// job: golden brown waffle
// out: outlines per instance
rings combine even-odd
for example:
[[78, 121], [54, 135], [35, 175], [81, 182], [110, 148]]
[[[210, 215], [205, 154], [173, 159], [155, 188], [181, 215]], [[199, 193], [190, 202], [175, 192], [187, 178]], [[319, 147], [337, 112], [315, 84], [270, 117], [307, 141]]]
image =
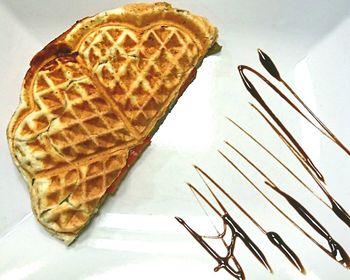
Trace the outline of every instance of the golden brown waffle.
[[74, 240], [100, 206], [107, 193], [108, 188], [125, 174], [132, 161], [130, 155], [134, 158], [138, 156], [162, 119], [184, 89], [194, 77], [194, 71], [217, 38], [217, 30], [204, 18], [192, 15], [188, 12], [174, 9], [167, 3], [135, 4], [102, 13], [79, 21], [70, 29], [49, 44], [34, 57], [24, 80], [20, 104], [10, 122], [8, 129], [8, 138], [11, 152], [16, 164], [29, 185], [33, 210], [40, 223], [49, 231], [68, 244]]

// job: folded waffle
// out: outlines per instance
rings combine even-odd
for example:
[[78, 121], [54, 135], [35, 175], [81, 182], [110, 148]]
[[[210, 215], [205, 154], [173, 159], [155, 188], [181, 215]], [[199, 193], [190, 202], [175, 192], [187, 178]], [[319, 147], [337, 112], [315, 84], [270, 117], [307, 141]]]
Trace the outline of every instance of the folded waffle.
[[10, 150], [16, 164], [28, 184], [33, 211], [39, 222], [51, 233], [68, 244], [74, 241], [96, 212], [108, 194], [117, 187], [121, 179], [149, 142], [151, 137], [167, 113], [189, 83], [194, 79], [195, 71], [208, 51], [215, 43], [218, 30], [202, 17], [193, 15], [186, 11], [174, 9], [168, 3], [155, 3], [153, 4], [133, 4], [85, 18], [79, 21], [68, 30], [50, 43], [33, 58], [23, 83], [20, 103], [9, 124], [7, 133]]

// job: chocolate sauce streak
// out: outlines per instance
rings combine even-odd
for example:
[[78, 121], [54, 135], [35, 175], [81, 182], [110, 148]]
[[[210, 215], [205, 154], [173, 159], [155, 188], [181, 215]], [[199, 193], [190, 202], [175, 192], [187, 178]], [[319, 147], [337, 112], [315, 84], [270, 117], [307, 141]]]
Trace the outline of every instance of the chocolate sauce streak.
[[[216, 272], [221, 269], [224, 269], [232, 276], [237, 279], [242, 280], [246, 279], [245, 275], [243, 270], [234, 256], [233, 253], [235, 242], [237, 237], [242, 238], [236, 234], [235, 235], [236, 230], [230, 228], [233, 232], [234, 237], [231, 242], [227, 248], [227, 252], [226, 256], [222, 257], [204, 240], [202, 236], [195, 232], [184, 220], [179, 217], [175, 217], [178, 222], [184, 226], [186, 230], [190, 233], [201, 246], [217, 261], [218, 265], [214, 269], [215, 273]], [[230, 258], [234, 262], [238, 269], [234, 269], [229, 263]], [[225, 223], [227, 219], [227, 214], [221, 217]]]
[[329, 206], [325, 200], [324, 200], [311, 189], [301, 178], [297, 176], [295, 172], [290, 169], [285, 163], [283, 163], [281, 159], [280, 159], [256, 138], [250, 133], [236, 122], [227, 116], [226, 118], [234, 125], [243, 133], [247, 136], [253, 141], [263, 150], [272, 158], [278, 163], [292, 176], [307, 190], [321, 202], [327, 207], [332, 210], [331, 206]]
[[[253, 181], [231, 160], [224, 154], [219, 151], [220, 154], [229, 162], [231, 166], [239, 172], [268, 202], [290, 222], [298, 229], [309, 239], [330, 257], [345, 267], [345, 268], [350, 269], [350, 262], [349, 258], [347, 254], [340, 244], [331, 237], [328, 232], [301, 204], [294, 199], [288, 196], [289, 201], [291, 201], [293, 207], [319, 234], [327, 240], [330, 250], [326, 248], [318, 242], [308, 233], [303, 229], [294, 221], [277, 206], [271, 199], [267, 197]], [[262, 171], [244, 155], [230, 143], [224, 142], [227, 144], [234, 150], [244, 159], [266, 179], [271, 185], [276, 186], [266, 174]]]
[[[208, 204], [222, 219], [225, 215], [227, 217], [223, 220], [224, 222], [224, 228], [227, 228], [228, 225], [231, 230], [231, 233], [233, 233], [233, 229], [237, 230], [238, 235], [235, 237], [239, 237], [243, 241], [246, 246], [266, 269], [270, 272], [273, 272], [263, 253], [261, 251], [249, 237], [237, 223], [233, 219], [228, 213], [228, 212], [221, 202], [217, 197], [210, 187], [206, 184], [207, 187], [214, 198], [216, 202], [220, 207], [224, 214], [222, 214], [211, 204], [207, 198], [192, 185], [188, 182], [188, 186]], [[229, 223], [226, 220], [228, 219]], [[233, 234], [231, 238], [233, 238]], [[232, 250], [233, 253], [233, 247]]]
[[317, 232], [327, 241], [330, 249], [330, 255], [345, 267], [350, 269], [350, 259], [348, 255], [341, 245], [336, 241], [333, 238], [322, 224], [299, 202], [283, 191], [275, 185], [270, 183], [271, 182], [266, 182], [267, 186], [268, 185], [274, 190], [286, 199], [290, 205], [294, 208], [303, 219]]
[[342, 149], [350, 156], [350, 151], [332, 132], [316, 115], [303, 101], [297, 94], [281, 76], [277, 68], [271, 58], [265, 53], [262, 50], [258, 49], [259, 60], [263, 66], [269, 73], [272, 76], [277, 80], [282, 83], [295, 98], [307, 111], [321, 127], [321, 128], [316, 125], [299, 110], [295, 105], [296, 104], [291, 104], [289, 100], [284, 98], [284, 96], [280, 96], [305, 119], [325, 136], [332, 141]]
[[[256, 109], [265, 120], [272, 127], [274, 131], [292, 152], [307, 171], [312, 177], [327, 197], [331, 204], [333, 213], [334, 213], [350, 228], [350, 216], [342, 206], [330, 195], [325, 186], [325, 180], [323, 176], [306, 153], [298, 142], [265, 102], [253, 85], [244, 73], [244, 70], [250, 71], [262, 80], [269, 86], [284, 100], [294, 109], [305, 118], [310, 121], [296, 106], [293, 102], [288, 99], [281, 91], [266, 78], [256, 70], [248, 66], [240, 65], [238, 68], [241, 78], [245, 86], [248, 91], [267, 113], [277, 125], [275, 126], [268, 119], [256, 106], [252, 105], [254, 109]], [[282, 82], [282, 80], [276, 67], [270, 58], [259, 49], [259, 56], [262, 63], [265, 68], [268, 69], [269, 73], [278, 80]], [[332, 138], [338, 144], [337, 140], [333, 134], [330, 134]], [[282, 130], [282, 132], [277, 128], [277, 126]]]
[[333, 256], [343, 265], [349, 268], [350, 265], [349, 258], [345, 251], [331, 236], [328, 232], [318, 221], [307, 209], [291, 196], [284, 192], [273, 182], [269, 176], [268, 176], [241, 152], [231, 144], [226, 141], [225, 143], [244, 159], [246, 161], [259, 173], [267, 180], [266, 184], [279, 194], [285, 198], [288, 202], [298, 213], [310, 226], [324, 238], [325, 238], [329, 245], [331, 250], [333, 250], [332, 245], [328, 242], [334, 242], [338, 244], [337, 248], [339, 248], [340, 260], [335, 254], [336, 252], [331, 251]]
[[273, 125], [265, 115], [254, 105], [251, 106], [262, 116], [262, 117], [274, 131], [276, 134], [289, 149], [313, 179], [320, 188], [327, 198], [331, 204], [331, 209], [336, 215], [339, 218], [348, 226], [350, 227], [350, 216], [347, 212], [334, 198], [328, 191], [326, 188], [326, 184], [321, 181], [311, 172], [306, 163], [297, 151], [290, 143], [282, 134], [278, 129], [277, 127]]
[[[217, 236], [224, 242], [227, 252], [225, 256], [221, 256], [205, 241], [203, 237], [197, 233], [182, 219], [178, 217], [175, 217], [179, 223], [183, 225], [185, 228], [210, 255], [217, 261], [218, 265], [214, 268], [214, 272], [224, 268], [228, 273], [237, 279], [242, 280], [246, 278], [243, 270], [235, 256], [234, 251], [237, 238], [241, 240], [245, 245], [257, 259], [268, 271], [272, 273], [272, 269], [269, 264], [264, 254], [239, 225], [234, 220], [214, 193], [209, 187], [209, 189], [215, 200], [223, 212], [223, 214], [213, 206], [205, 196], [189, 183], [187, 185], [215, 211], [219, 215], [223, 222], [224, 226], [224, 233]], [[231, 233], [231, 239], [229, 244], [225, 244], [224, 237], [228, 227]], [[231, 260], [233, 261], [237, 269], [231, 266], [229, 262]]]
[[197, 171], [200, 175], [203, 181], [206, 185], [211, 192], [211, 190], [209, 186], [202, 176], [203, 175], [210, 180], [212, 184], [232, 202], [237, 208], [251, 220], [254, 225], [256, 225], [259, 230], [268, 237], [269, 241], [281, 251], [287, 258], [301, 273], [305, 274], [306, 272], [304, 267], [297, 255], [294, 252], [284, 241], [276, 232], [267, 232], [252, 216], [230, 195], [215, 181], [205, 172], [200, 168], [198, 166], [194, 166]]
[[[253, 98], [257, 100], [258, 102], [280, 128], [288, 138], [293, 145], [303, 158], [303, 160], [307, 163], [310, 168], [321, 181], [325, 182], [324, 178], [321, 172], [319, 171], [310, 158], [298, 142], [284, 125], [265, 102], [253, 85], [244, 73], [244, 69], [245, 70], [252, 72], [262, 80], [274, 90], [281, 96], [285, 99], [289, 100], [281, 91], [266, 78], [261, 74], [254, 69], [248, 66], [244, 65], [239, 65], [238, 70], [244, 85]], [[293, 104], [290, 100], [289, 103]]]

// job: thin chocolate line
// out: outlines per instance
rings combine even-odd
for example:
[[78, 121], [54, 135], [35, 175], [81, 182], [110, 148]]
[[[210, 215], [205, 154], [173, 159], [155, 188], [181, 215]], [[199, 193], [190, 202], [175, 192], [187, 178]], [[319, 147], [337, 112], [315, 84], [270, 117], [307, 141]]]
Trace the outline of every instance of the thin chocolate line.
[[203, 175], [212, 182], [214, 186], [222, 192], [234, 205], [252, 221], [259, 229], [261, 231], [262, 231], [266, 236], [267, 232], [251, 215], [235, 200], [216, 182], [204, 171], [199, 167], [195, 165], [194, 166], [194, 167], [209, 190], [211, 190], [209, 186], [202, 176]]
[[[350, 267], [350, 259], [346, 252], [340, 244], [334, 240], [327, 230], [321, 224], [303, 205], [283, 191], [274, 183], [270, 177], [265, 174], [262, 170], [235, 147], [231, 144], [225, 140], [225, 143], [250, 165], [260, 174], [267, 180], [266, 184], [279, 194], [285, 198], [288, 202], [307, 223], [319, 234], [328, 242], [333, 258], [340, 263], [345, 267], [349, 269]], [[335, 252], [335, 247], [333, 243], [337, 244], [337, 249]]]
[[327, 230], [308, 210], [300, 203], [295, 199], [287, 194], [274, 184], [267, 181], [265, 183], [269, 186], [275, 191], [287, 200], [288, 202], [306, 222], [320, 235], [326, 240], [330, 248], [330, 252], [333, 258], [338, 262], [344, 266], [345, 268], [350, 269], [350, 259], [347, 253], [340, 244], [336, 241], [332, 237]]
[[[288, 97], [265, 77], [260, 73], [254, 69], [248, 66], [240, 65], [238, 68], [241, 78], [247, 90], [258, 102], [273, 120], [282, 131], [282, 132], [275, 126], [268, 119], [255, 105], [251, 104], [272, 128], [279, 137], [288, 147], [322, 190], [327, 197], [331, 204], [332, 211], [350, 228], [350, 216], [340, 203], [335, 200], [326, 189], [325, 179], [308, 156], [297, 141], [267, 105], [253, 85], [243, 72], [247, 70], [254, 74], [262, 80], [269, 86], [286, 102], [303, 117], [316, 127], [299, 109], [295, 104], [288, 99]], [[274, 78], [283, 83], [292, 94], [321, 126], [329, 135], [336, 144], [349, 154], [349, 151], [325, 125], [306, 105], [287, 83], [283, 81], [275, 65], [269, 56], [260, 50], [258, 50], [260, 61], [264, 67]]]
[[[188, 186], [206, 202], [223, 220], [225, 225], [231, 230], [232, 235], [231, 239], [235, 241], [237, 237], [242, 240], [245, 245], [268, 271], [272, 273], [273, 272], [266, 258], [262, 252], [254, 242], [250, 238], [244, 231], [233, 219], [221, 202], [217, 197], [210, 187], [205, 183], [211, 194], [214, 198], [216, 202], [220, 207], [224, 214], [222, 214], [217, 210], [203, 194], [199, 192], [197, 188], [195, 188], [192, 184], [188, 183]], [[233, 246], [230, 249], [233, 257], [234, 246], [235, 242], [233, 242]]]
[[350, 228], [350, 216], [347, 212], [335, 199], [328, 191], [324, 182], [320, 181], [310, 169], [308, 163], [304, 161], [304, 160], [298, 152], [293, 146], [273, 124], [269, 120], [254, 104], [250, 104], [263, 118], [273, 130], [277, 135], [285, 144], [314, 180], [326, 196], [329, 201], [330, 201], [332, 210], [336, 215], [339, 218]]
[[[349, 263], [345, 256], [340, 262], [336, 257], [340, 255], [342, 257], [344, 256], [343, 252], [339, 251], [336, 256], [333, 255], [337, 248], [337, 250], [338, 250], [338, 245], [340, 244], [332, 245], [336, 248], [331, 250], [331, 252], [322, 245], [317, 241], [308, 233], [302, 228], [286, 214], [269, 198], [264, 193], [240, 168], [229, 159], [226, 155], [219, 151], [220, 154], [229, 162], [232, 167], [236, 170], [248, 181], [250, 185], [256, 189], [270, 204], [279, 212], [290, 222], [298, 229], [308, 238], [324, 252], [333, 259], [343, 265], [344, 267], [349, 268]], [[333, 244], [333, 239], [332, 241], [328, 244]]]
[[[191, 184], [187, 183], [196, 196], [197, 195], [222, 219], [224, 226], [224, 234], [217, 236], [223, 240], [227, 227], [231, 233], [231, 239], [229, 245], [224, 242], [227, 252], [224, 257], [220, 256], [204, 239], [204, 237], [195, 232], [184, 220], [179, 217], [175, 217], [177, 221], [185, 227], [185, 228], [206, 251], [217, 261], [218, 265], [214, 268], [214, 272], [224, 268], [228, 273], [237, 279], [241, 280], [245, 280], [245, 275], [243, 269], [234, 255], [234, 251], [237, 238], [241, 240], [245, 245], [257, 259], [268, 271], [272, 273], [272, 270], [266, 258], [262, 252], [244, 231], [234, 220], [214, 193], [208, 186], [212, 196], [220, 207], [223, 213], [222, 213], [195, 187]], [[236, 269], [229, 262], [230, 260], [234, 262]]]
[[229, 121], [233, 124], [242, 132], [247, 136], [259, 146], [276, 161], [290, 174], [306, 189], [319, 200], [326, 206], [330, 209], [333, 209], [329, 206], [325, 200], [324, 200], [311, 189], [301, 178], [297, 176], [295, 172], [294, 172], [285, 164], [273, 153], [250, 133], [236, 122], [231, 119], [232, 118], [226, 117]]
[[288, 90], [296, 99], [308, 112], [316, 121], [322, 128], [322, 129], [316, 125], [299, 110], [296, 105], [292, 103], [289, 99], [286, 99], [284, 95], [282, 96], [280, 95], [287, 103], [317, 129], [325, 136], [337, 145], [342, 149], [350, 156], [350, 151], [336, 136], [317, 116], [304, 102], [297, 94], [281, 76], [274, 63], [270, 57], [264, 52], [260, 49], [258, 49], [259, 60], [263, 66], [270, 74], [272, 76], [277, 80], [283, 84]]
[[246, 88], [253, 98], [257, 100], [258, 102], [264, 109], [274, 121], [287, 137], [291, 142], [295, 148], [300, 154], [303, 158], [303, 159], [309, 166], [318, 178], [323, 182], [325, 182], [324, 177], [304, 150], [288, 129], [284, 125], [265, 102], [253, 85], [244, 73], [244, 69], [253, 73], [262, 80], [281, 96], [284, 96], [284, 99], [288, 99], [279, 89], [260, 73], [254, 69], [248, 66], [244, 65], [239, 65], [238, 70], [241, 77], [242, 81]]
[[[218, 266], [213, 269], [217, 272], [220, 269], [225, 269], [228, 273], [234, 277], [239, 280], [246, 280], [244, 272], [236, 259], [237, 258], [227, 258], [227, 256], [224, 258], [219, 255], [203, 238], [202, 236], [201, 236], [190, 227], [183, 219], [179, 217], [175, 217], [176, 220], [185, 227], [185, 228], [195, 239], [217, 262]], [[231, 259], [234, 261], [234, 262], [237, 268], [237, 270], [236, 270], [227, 262]]]
[[293, 250], [291, 249], [277, 233], [272, 231], [268, 232], [247, 212], [244, 208], [215, 181], [210, 177], [207, 173], [197, 166], [194, 166], [196, 170], [211, 193], [213, 193], [211, 189], [208, 184], [202, 176], [203, 175], [222, 193], [242, 212], [254, 223], [263, 234], [267, 236], [268, 240], [281, 251], [284, 255], [301, 273], [305, 274], [306, 272], [300, 260]]
[[[209, 219], [211, 224], [215, 230], [217, 234], [216, 236], [209, 236], [205, 235], [201, 236], [204, 238], [213, 239], [219, 239], [223, 242], [226, 247], [228, 245], [222, 237], [226, 234], [226, 227], [224, 227], [224, 229], [222, 233], [219, 232], [219, 231], [212, 221], [209, 217], [210, 217], [208, 213], [202, 204], [194, 190], [191, 186], [192, 186], [189, 182], [185, 183], [190, 187], [190, 189], [203, 211]], [[219, 215], [220, 217], [220, 215], [217, 211], [213, 210]]]

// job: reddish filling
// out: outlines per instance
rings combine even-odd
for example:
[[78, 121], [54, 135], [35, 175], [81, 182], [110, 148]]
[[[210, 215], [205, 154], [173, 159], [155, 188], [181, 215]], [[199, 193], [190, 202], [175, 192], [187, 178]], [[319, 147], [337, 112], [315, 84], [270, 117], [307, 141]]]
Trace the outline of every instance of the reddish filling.
[[[147, 136], [142, 143], [132, 148], [129, 152], [126, 165], [124, 167], [121, 171], [119, 175], [107, 190], [107, 193], [111, 193], [110, 194], [115, 192], [118, 186], [117, 186], [116, 182], [122, 178], [137, 159], [144, 149], [149, 145], [151, 141], [151, 137]], [[181, 87], [178, 94], [178, 97], [182, 96], [182, 95], [191, 82], [193, 81], [197, 73], [196, 68], [194, 68], [183, 85]]]
[[196, 76], [197, 70], [197, 68], [194, 68], [189, 75], [187, 79], [183, 85], [181, 87], [178, 94], [178, 97], [182, 96], [182, 95], [191, 82], [193, 81]]
[[126, 165], [124, 166], [119, 175], [107, 190], [108, 193], [114, 193], [116, 190], [117, 186], [116, 182], [124, 176], [127, 171], [133, 164], [137, 159], [144, 149], [148, 146], [151, 141], [150, 137], [146, 137], [142, 143], [132, 148], [129, 152]]

